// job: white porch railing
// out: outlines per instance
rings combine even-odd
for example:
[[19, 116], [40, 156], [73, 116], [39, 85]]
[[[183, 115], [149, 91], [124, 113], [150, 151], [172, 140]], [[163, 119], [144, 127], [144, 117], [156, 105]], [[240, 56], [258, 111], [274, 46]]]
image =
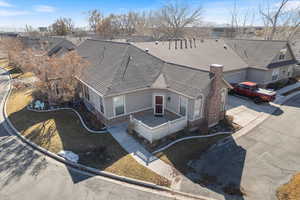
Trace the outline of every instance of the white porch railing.
[[183, 129], [187, 126], [187, 117], [185, 116], [172, 121], [169, 121], [163, 124], [153, 127], [151, 127], [142, 122], [143, 121], [138, 120], [131, 115], [130, 117], [130, 121], [134, 124], [134, 130], [139, 134], [146, 139], [151, 143], [156, 140], [158, 140], [169, 135], [170, 135]]

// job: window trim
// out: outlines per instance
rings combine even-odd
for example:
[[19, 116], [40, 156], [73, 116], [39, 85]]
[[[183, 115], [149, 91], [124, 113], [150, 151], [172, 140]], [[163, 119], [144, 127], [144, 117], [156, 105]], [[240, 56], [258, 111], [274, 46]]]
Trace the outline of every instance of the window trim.
[[[179, 96], [178, 110], [178, 114], [182, 116], [187, 116], [188, 114], [188, 98], [187, 98], [183, 96]], [[185, 107], [185, 115], [181, 115], [180, 111], [181, 105], [182, 100], [180, 99], [185, 99], [186, 100]]]
[[[114, 117], [118, 117], [126, 115], [126, 100], [125, 95], [118, 95], [120, 96], [116, 96], [112, 98], [113, 104], [113, 109]], [[119, 98], [117, 97], [122, 97], [123, 99], [124, 113], [117, 115], [116, 114], [116, 106], [114, 102], [114, 98]]]
[[[203, 111], [204, 99], [202, 94], [200, 97], [194, 100], [194, 106], [193, 110], [194, 110], [193, 118], [194, 120], [203, 118]], [[199, 109], [200, 111], [199, 115], [195, 115], [195, 109], [196, 111], [195, 105], [196, 107], [196, 101], [198, 101], [201, 100]]]
[[165, 94], [159, 93], [154, 93], [152, 99], [153, 97], [152, 102], [153, 111], [154, 115], [157, 115], [161, 113], [156, 113], [156, 96], [162, 96], [163, 100], [163, 102], [162, 107], [163, 105], [162, 112], [162, 117], [165, 113], [166, 104], [165, 99]]
[[84, 98], [88, 101], [90, 101], [90, 94], [89, 89], [86, 85], [82, 84], [83, 88], [82, 86], [83, 92], [82, 90]]
[[[279, 80], [280, 70], [278, 69], [273, 69], [272, 74], [272, 78], [271, 76], [272, 80], [272, 81], [276, 81]], [[273, 78], [276, 77], [275, 79]]]
[[[105, 112], [104, 99], [103, 97], [99, 96], [99, 109], [100, 113], [104, 114]], [[102, 102], [102, 106], [103, 110], [101, 110], [101, 104]]]
[[[227, 89], [226, 88], [222, 88], [224, 89], [221, 89], [221, 102], [220, 111], [222, 112], [226, 111], [227, 97], [228, 97], [227, 93]], [[224, 100], [222, 94], [224, 93]]]
[[290, 67], [288, 67], [287, 73], [287, 77], [290, 77], [288, 78], [292, 77], [294, 69], [291, 65]]
[[285, 60], [285, 54], [280, 54], [278, 59], [281, 60]]

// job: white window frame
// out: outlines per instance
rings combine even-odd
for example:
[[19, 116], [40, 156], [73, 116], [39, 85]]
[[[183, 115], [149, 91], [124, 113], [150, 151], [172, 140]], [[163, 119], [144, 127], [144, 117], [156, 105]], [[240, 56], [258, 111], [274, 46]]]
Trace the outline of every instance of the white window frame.
[[279, 69], [273, 69], [272, 74], [272, 81], [276, 81], [279, 80], [279, 76], [280, 72]]
[[[104, 98], [102, 96], [98, 95], [99, 97], [99, 109], [100, 113], [104, 114], [105, 113], [104, 102]], [[101, 109], [102, 108], [104, 109]]]
[[[86, 100], [90, 101], [90, 96], [91, 98], [90, 94], [89, 89], [85, 84], [82, 84], [83, 88], [82, 86], [83, 91], [83, 95]], [[88, 99], [87, 97], [88, 95]]]
[[[178, 114], [179, 114], [183, 116], [187, 116], [188, 112], [188, 98], [187, 98], [183, 96], [179, 96], [178, 112]], [[185, 115], [182, 115], [180, 111], [181, 107], [181, 103], [184, 102], [185, 100], [185, 106], [184, 104], [185, 108]]]
[[288, 66], [287, 75], [288, 77], [292, 77], [293, 73], [293, 67], [291, 65], [289, 68]]
[[[194, 114], [193, 118], [194, 120], [197, 119], [201, 119], [203, 114], [203, 102], [204, 100], [202, 94], [199, 98], [194, 100]], [[196, 102], [199, 101], [200, 101], [199, 106], [200, 107], [195, 107], [197, 106]], [[197, 110], [198, 112], [196, 112]], [[199, 114], [197, 113], [199, 112]]]
[[285, 60], [285, 54], [281, 53], [279, 56], [279, 60]]
[[221, 91], [221, 104], [220, 108], [221, 112], [225, 111], [226, 110], [227, 96], [227, 89], [225, 88], [224, 87]]
[[156, 113], [156, 101], [155, 103], [156, 96], [162, 96], [163, 100], [163, 102], [162, 106], [163, 106], [162, 110], [162, 115], [164, 115], [165, 111], [165, 106], [166, 104], [165, 99], [165, 95], [163, 94], [158, 93], [154, 93], [153, 95], [153, 99], [152, 103], [153, 107], [153, 113], [156, 115], [160, 115], [161, 113]]
[[[113, 97], [112, 102], [113, 100], [113, 108], [114, 116], [117, 117], [121, 116], [126, 115], [126, 102], [125, 95], [119, 95], [121, 96], [117, 96]], [[124, 113], [120, 114], [117, 115], [116, 112], [116, 107], [114, 99], [116, 98], [123, 98]]]

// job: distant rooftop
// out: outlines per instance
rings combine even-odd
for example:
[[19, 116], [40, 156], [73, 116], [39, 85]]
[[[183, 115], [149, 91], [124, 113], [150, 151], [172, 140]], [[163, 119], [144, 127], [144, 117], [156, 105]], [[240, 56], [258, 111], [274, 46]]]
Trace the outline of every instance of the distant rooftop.
[[139, 48], [144, 50], [153, 55], [167, 62], [191, 67], [209, 71], [209, 68], [212, 63], [216, 63], [224, 65], [224, 71], [230, 71], [248, 67], [247, 63], [241, 58], [228, 46], [224, 40], [218, 39], [215, 40], [211, 39], [206, 39], [202, 40], [187, 40], [187, 42], [183, 41], [177, 41], [177, 46], [175, 41], [171, 41], [155, 42], [131, 43]]

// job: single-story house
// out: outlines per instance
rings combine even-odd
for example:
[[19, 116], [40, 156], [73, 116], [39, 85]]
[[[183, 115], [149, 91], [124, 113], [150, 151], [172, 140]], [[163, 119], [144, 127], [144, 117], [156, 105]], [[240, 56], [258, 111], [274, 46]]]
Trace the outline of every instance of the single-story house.
[[288, 79], [288, 78], [293, 76], [296, 60], [290, 45], [287, 41], [246, 40], [244, 39], [204, 39], [198, 40], [192, 39], [188, 40], [182, 39], [162, 42], [154, 42], [134, 43], [132, 44], [167, 62], [187, 66], [198, 69], [207, 70], [210, 63], [221, 63], [224, 67], [224, 78], [230, 83], [234, 83], [246, 81], [252, 81], [264, 86], [270, 83]]
[[224, 119], [227, 95], [227, 91], [230, 86], [223, 78], [223, 66], [207, 62], [207, 70], [192, 67], [178, 63], [172, 63], [151, 54], [151, 49], [150, 51], [140, 48], [133, 44], [108, 41], [103, 41], [92, 39], [88, 39], [81, 44], [77, 49], [78, 53], [90, 63], [90, 67], [87, 68], [79, 78], [82, 88], [82, 97], [89, 110], [95, 113], [99, 120], [107, 126], [112, 126], [121, 122], [130, 121], [134, 126], [135, 131], [151, 142], [158, 140], [164, 137], [187, 127], [190, 129], [203, 129], [218, 124], [220, 120]]

